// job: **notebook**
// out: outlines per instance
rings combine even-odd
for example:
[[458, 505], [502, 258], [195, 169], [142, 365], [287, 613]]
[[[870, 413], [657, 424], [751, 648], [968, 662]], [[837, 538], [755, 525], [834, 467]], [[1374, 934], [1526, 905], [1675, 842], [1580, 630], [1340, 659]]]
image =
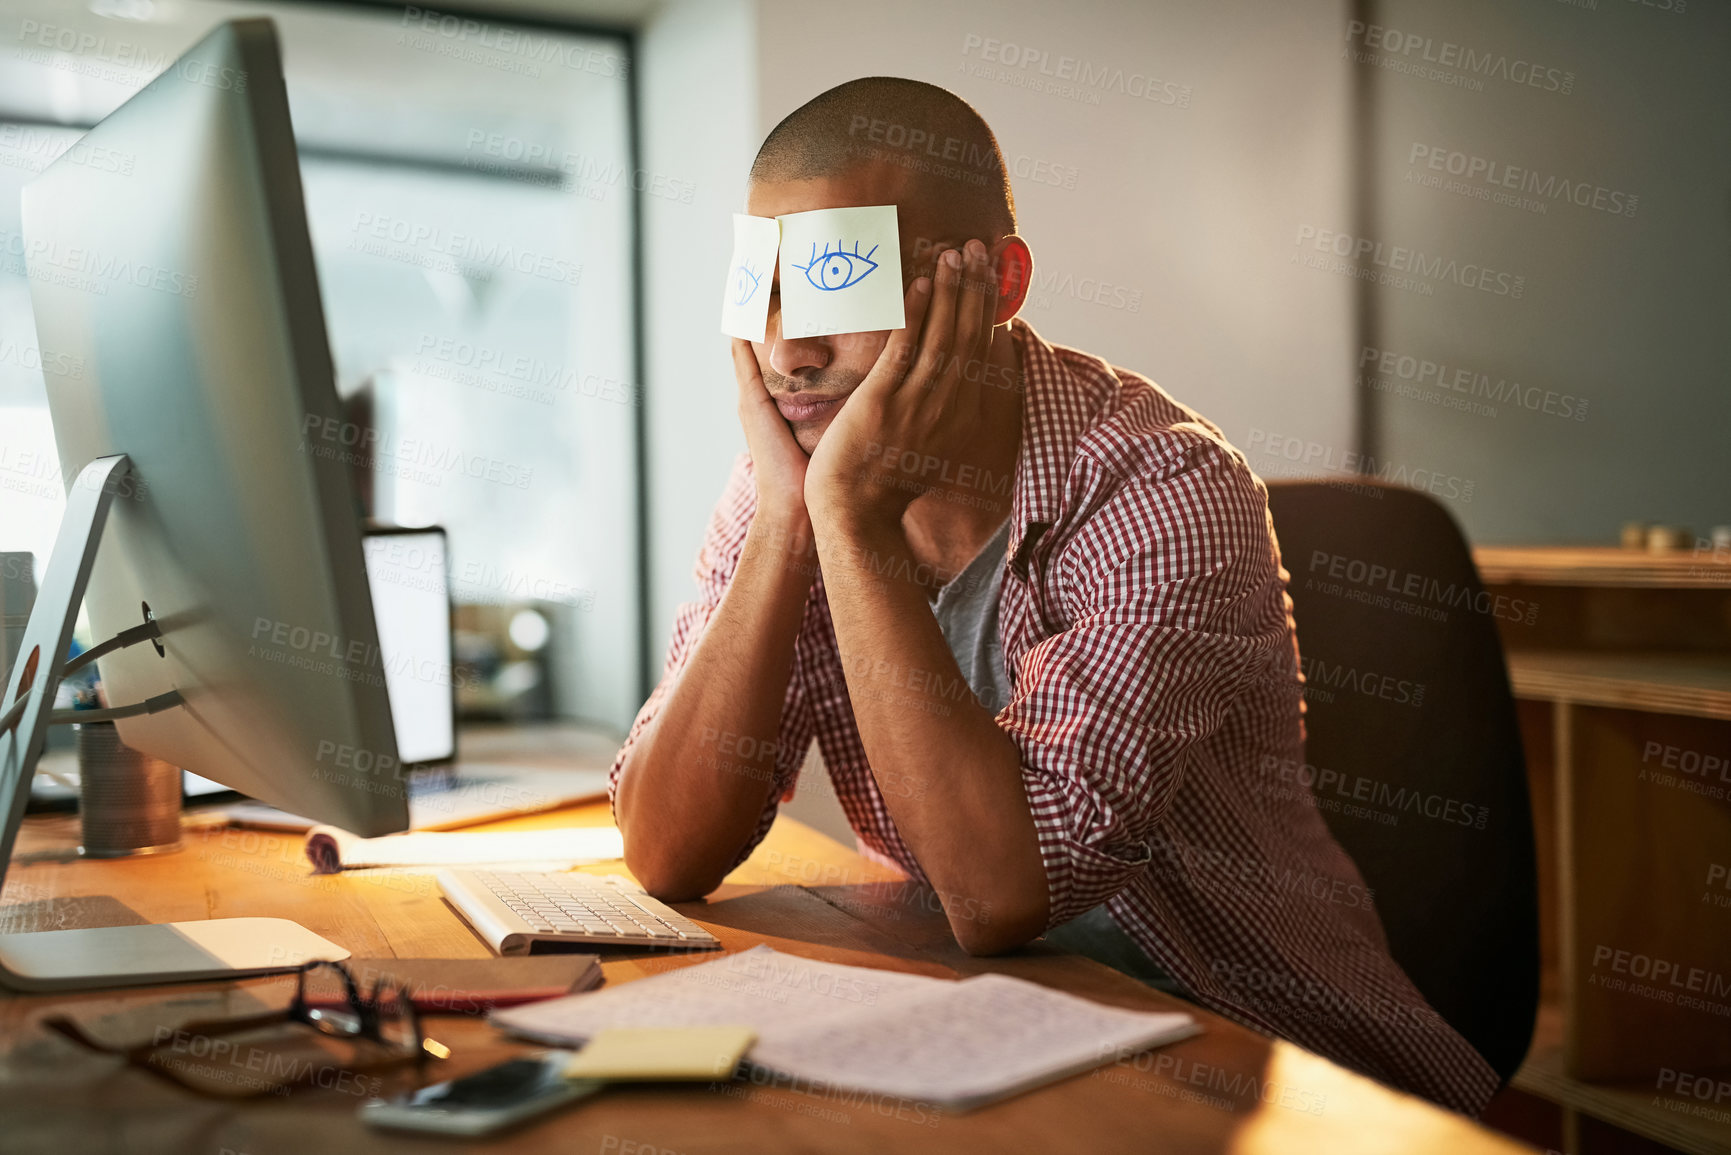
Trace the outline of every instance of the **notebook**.
[[814, 961], [762, 947], [600, 991], [494, 1012], [492, 1022], [516, 1035], [560, 1046], [580, 1044], [606, 1028], [746, 1025], [758, 1035], [746, 1058], [757, 1066], [814, 1083], [930, 1103], [956, 1111], [970, 1110], [1113, 1061], [1122, 1055], [1188, 1038], [1201, 1029], [1189, 1014], [1137, 1012], [1108, 1007], [1016, 978], [991, 973], [957, 981]]

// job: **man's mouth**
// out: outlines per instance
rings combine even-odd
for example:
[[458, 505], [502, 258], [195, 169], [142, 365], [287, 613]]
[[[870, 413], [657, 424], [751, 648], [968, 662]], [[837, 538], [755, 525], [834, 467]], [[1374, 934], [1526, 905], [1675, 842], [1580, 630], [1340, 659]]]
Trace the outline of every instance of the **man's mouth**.
[[846, 400], [847, 394], [827, 397], [801, 392], [774, 396], [773, 400], [784, 419], [790, 422], [806, 422], [823, 419], [835, 413]]

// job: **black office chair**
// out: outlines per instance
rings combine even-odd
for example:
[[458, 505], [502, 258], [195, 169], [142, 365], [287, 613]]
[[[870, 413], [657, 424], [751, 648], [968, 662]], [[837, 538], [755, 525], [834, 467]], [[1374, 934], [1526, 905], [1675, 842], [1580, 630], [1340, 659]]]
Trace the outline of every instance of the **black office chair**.
[[[1530, 1046], [1538, 1001], [1539, 967], [1534, 833], [1522, 745], [1496, 621], [1522, 608], [1486, 597], [1463, 536], [1443, 506], [1422, 492], [1374, 483], [1272, 482], [1268, 498], [1291, 588], [1307, 685], [1307, 765], [1343, 775], [1317, 791], [1328, 827], [1372, 887], [1393, 955], [1433, 1007], [1481, 1053], [1507, 1083]], [[1382, 801], [1342, 798], [1336, 784], [1344, 781]], [[1351, 805], [1398, 815], [1396, 824], [1348, 811]]]

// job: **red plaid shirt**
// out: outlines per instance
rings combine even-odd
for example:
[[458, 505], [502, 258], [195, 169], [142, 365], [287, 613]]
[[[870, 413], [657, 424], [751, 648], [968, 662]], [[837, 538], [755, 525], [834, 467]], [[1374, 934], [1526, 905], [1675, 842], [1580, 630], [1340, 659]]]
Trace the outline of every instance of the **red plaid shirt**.
[[[1262, 483], [1217, 428], [1145, 379], [1077, 350], [1051, 346], [1020, 320], [1013, 325], [1026, 380], [1023, 440], [1015, 480], [999, 630], [1013, 697], [996, 722], [1021, 747], [1023, 780], [1047, 875], [1052, 926], [1101, 904], [1150, 957], [1210, 1009], [1457, 1110], [1476, 1114], [1499, 1085], [1494, 1069], [1431, 1009], [1390, 955], [1368, 888], [1307, 797], [1276, 785], [1271, 769], [1303, 760], [1302, 687], [1291, 607]], [[920, 865], [899, 835], [874, 779], [858, 732], [820, 574], [809, 596], [796, 646], [775, 756], [777, 783], [742, 860], [767, 832], [814, 738], [863, 852], [925, 881]], [[736, 570], [756, 502], [750, 462], [742, 455], [715, 510], [697, 565], [698, 599], [679, 609], [663, 679], [638, 717], [612, 771], [615, 789], [623, 757], [681, 672]]]

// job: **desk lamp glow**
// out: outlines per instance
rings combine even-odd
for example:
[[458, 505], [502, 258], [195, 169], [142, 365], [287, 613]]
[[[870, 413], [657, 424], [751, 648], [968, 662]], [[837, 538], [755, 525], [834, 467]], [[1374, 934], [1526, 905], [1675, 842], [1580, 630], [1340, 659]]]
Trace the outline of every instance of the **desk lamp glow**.
[[[334, 443], [308, 434], [340, 421], [275, 30], [266, 18], [224, 22], [91, 131], [85, 141], [131, 160], [130, 171], [110, 172], [63, 157], [23, 190], [23, 233], [40, 347], [69, 355], [83, 373], [47, 379], [62, 475], [70, 480], [67, 508], [0, 710], [0, 877], [2, 882], [49, 724], [114, 719], [125, 744], [289, 810], [369, 836], [405, 829], [407, 806], [363, 558], [361, 529], [347, 463], [316, 451]], [[309, 958], [343, 958], [347, 952], [286, 919], [250, 918], [0, 936], [0, 984], [27, 991], [147, 983], [286, 970]], [[52, 706], [81, 601], [100, 640], [90, 653], [98, 660], [111, 709], [62, 717]]]

